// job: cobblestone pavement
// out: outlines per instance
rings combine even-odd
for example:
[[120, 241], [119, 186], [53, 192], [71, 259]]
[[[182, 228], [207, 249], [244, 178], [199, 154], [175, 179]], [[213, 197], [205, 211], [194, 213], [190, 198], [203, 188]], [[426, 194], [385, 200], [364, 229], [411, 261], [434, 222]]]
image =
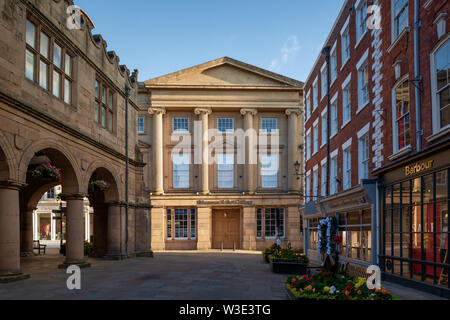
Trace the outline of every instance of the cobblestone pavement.
[[263, 263], [260, 253], [224, 253], [218, 252], [196, 253], [187, 253], [172, 252], [168, 253], [155, 253], [155, 258], [142, 258], [119, 261], [108, 261], [89, 259], [93, 267], [82, 270], [82, 291], [69, 291], [66, 286], [66, 282], [69, 275], [63, 270], [58, 270], [57, 265], [64, 261], [62, 257], [55, 255], [27, 258], [22, 259], [22, 268], [24, 272], [31, 274], [31, 279], [19, 282], [6, 284], [0, 284], [0, 300], [7, 300], [25, 299], [29, 300], [40, 299], [48, 300], [61, 299], [109, 299], [194, 300], [286, 300], [283, 283], [286, 276], [271, 273], [269, 265]]
[[[69, 275], [56, 267], [63, 262], [63, 257], [55, 254], [56, 249], [49, 249], [49, 254], [45, 256], [26, 258], [22, 259], [22, 268], [25, 273], [31, 274], [31, 279], [19, 282], [0, 285], [0, 300], [15, 300], [19, 299], [34, 300], [86, 300], [191, 300], [286, 300], [283, 281], [288, 277], [271, 273], [269, 264], [264, 264], [260, 253], [238, 252], [168, 252], [155, 253], [155, 258], [142, 258], [119, 261], [107, 261], [95, 259], [87, 259], [93, 267], [82, 270], [82, 291], [69, 291], [65, 285]], [[402, 300], [437, 300], [442, 298], [391, 283], [382, 284]]]

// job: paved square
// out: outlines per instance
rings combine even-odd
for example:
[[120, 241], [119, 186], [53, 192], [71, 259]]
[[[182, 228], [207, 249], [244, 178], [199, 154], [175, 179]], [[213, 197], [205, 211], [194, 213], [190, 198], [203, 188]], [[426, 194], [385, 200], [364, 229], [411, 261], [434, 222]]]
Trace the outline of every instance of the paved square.
[[122, 261], [108, 261], [89, 259], [92, 264], [91, 268], [82, 270], [82, 291], [69, 291], [66, 286], [68, 276], [64, 270], [58, 270], [57, 265], [64, 261], [62, 257], [54, 255], [22, 259], [23, 271], [32, 275], [30, 280], [7, 284], [0, 284], [0, 299], [42, 299], [47, 300], [62, 299], [129, 299], [172, 300], [279, 300], [286, 299], [283, 282], [286, 276], [271, 273], [269, 265], [263, 263], [261, 254], [253, 253], [213, 252], [197, 253], [185, 252], [172, 252], [168, 253], [155, 253], [155, 258], [141, 258]]

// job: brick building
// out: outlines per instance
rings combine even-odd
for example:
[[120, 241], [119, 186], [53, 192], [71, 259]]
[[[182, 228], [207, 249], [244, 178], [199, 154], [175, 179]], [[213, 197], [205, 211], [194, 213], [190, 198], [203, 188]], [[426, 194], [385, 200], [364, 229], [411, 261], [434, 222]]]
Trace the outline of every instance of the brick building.
[[[33, 251], [33, 212], [43, 194], [55, 186], [62, 185], [63, 197], [67, 204], [66, 211], [67, 238], [65, 264], [85, 265], [83, 245], [85, 227], [83, 223], [84, 201], [86, 196], [94, 210], [94, 247], [97, 255], [118, 258], [128, 255], [149, 252], [150, 226], [148, 196], [143, 189], [141, 156], [135, 152], [137, 141], [136, 127], [138, 110], [136, 102], [137, 92], [137, 71], [131, 74], [125, 66], [119, 64], [119, 59], [113, 51], [109, 51], [101, 35], [92, 35], [93, 24], [85, 14], [80, 14], [80, 24], [74, 29], [68, 27], [68, 13], [73, 1], [38, 0], [34, 1], [0, 1], [0, 281], [9, 281], [25, 278], [21, 271], [21, 256]], [[127, 99], [129, 107], [130, 130], [129, 139], [129, 199], [131, 203], [127, 222], [125, 218], [126, 182], [125, 170], [126, 164], [125, 115]], [[61, 182], [47, 174], [33, 174], [34, 169], [48, 162], [61, 172]], [[91, 183], [105, 180], [110, 186], [104, 190], [95, 188]], [[128, 239], [125, 228], [128, 224]]]

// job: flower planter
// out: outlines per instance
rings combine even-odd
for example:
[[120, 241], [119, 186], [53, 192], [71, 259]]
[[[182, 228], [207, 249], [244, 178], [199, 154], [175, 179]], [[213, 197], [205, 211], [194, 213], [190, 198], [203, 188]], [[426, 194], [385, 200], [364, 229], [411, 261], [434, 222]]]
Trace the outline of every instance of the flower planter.
[[294, 262], [275, 261], [271, 261], [271, 269], [273, 273], [283, 274], [298, 275], [303, 275], [307, 274], [307, 265]]
[[269, 253], [265, 252], [267, 253], [263, 253], [263, 259], [264, 263], [269, 264], [270, 262], [269, 256], [273, 253]]

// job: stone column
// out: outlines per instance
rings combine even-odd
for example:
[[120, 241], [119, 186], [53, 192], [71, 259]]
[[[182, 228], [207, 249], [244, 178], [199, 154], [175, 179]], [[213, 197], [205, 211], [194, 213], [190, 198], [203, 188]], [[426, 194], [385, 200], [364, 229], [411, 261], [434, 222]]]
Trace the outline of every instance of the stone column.
[[247, 141], [245, 144], [245, 179], [247, 183], [247, 191], [250, 195], [255, 193], [257, 164], [257, 152], [256, 148], [257, 138], [257, 133], [254, 127], [254, 116], [256, 116], [258, 112], [256, 109], [241, 109], [241, 113], [244, 117], [244, 124], [245, 136], [247, 137]]
[[197, 214], [198, 233], [197, 250], [207, 250], [211, 249], [211, 239], [212, 233], [211, 235], [212, 228], [211, 224], [212, 220], [212, 209], [209, 207], [198, 207]]
[[301, 114], [301, 109], [289, 109], [285, 111], [288, 118], [288, 135], [287, 133], [288, 141], [288, 188], [289, 192], [294, 193], [298, 193], [300, 189], [300, 180], [297, 179], [297, 175], [295, 169], [295, 165], [294, 165], [297, 161], [301, 163], [303, 162], [299, 155], [299, 143], [298, 138], [299, 134], [298, 129], [298, 118]]
[[[23, 211], [22, 232], [23, 234], [21, 235], [22, 239], [22, 243], [23, 247], [21, 249], [21, 256], [29, 256], [33, 255], [33, 213], [35, 209], [27, 209]], [[52, 236], [53, 234], [53, 221], [52, 219]]]
[[303, 244], [300, 229], [300, 214], [297, 206], [289, 206], [286, 211], [285, 231], [287, 239], [291, 243], [293, 248], [296, 249], [302, 248]]
[[8, 181], [0, 183], [0, 283], [21, 280], [30, 277], [22, 274], [20, 264], [20, 219], [19, 196], [19, 191], [20, 185]]
[[165, 249], [165, 242], [166, 226], [164, 218], [165, 217], [164, 213], [164, 209], [161, 205], [161, 207], [153, 207], [151, 210], [151, 249], [154, 250], [160, 251]]
[[125, 210], [122, 205], [118, 204], [108, 204], [107, 229], [107, 253], [105, 257], [106, 259], [117, 260], [122, 259], [125, 251], [124, 239], [125, 237], [124, 233], [125, 227]]
[[83, 222], [84, 208], [84, 195], [66, 195], [67, 208], [66, 215], [66, 224], [67, 228], [66, 239], [66, 258], [64, 264], [59, 267], [61, 268], [66, 268], [71, 265], [77, 265], [81, 267], [89, 267], [90, 265], [84, 261], [84, 226]]
[[163, 171], [164, 167], [163, 160], [164, 162], [163, 151], [163, 117], [166, 113], [165, 108], [149, 108], [149, 113], [153, 115], [153, 142], [154, 176], [154, 184], [153, 189], [155, 194], [158, 195], [164, 194], [164, 173]]
[[256, 207], [244, 207], [243, 210], [243, 250], [256, 250]]
[[209, 126], [208, 122], [209, 120], [209, 116], [212, 112], [211, 108], [198, 108], [194, 111], [196, 115], [201, 115], [202, 125], [202, 182], [201, 193], [205, 195], [209, 194], [209, 148], [208, 150], [209, 143], [209, 139], [208, 132]]

